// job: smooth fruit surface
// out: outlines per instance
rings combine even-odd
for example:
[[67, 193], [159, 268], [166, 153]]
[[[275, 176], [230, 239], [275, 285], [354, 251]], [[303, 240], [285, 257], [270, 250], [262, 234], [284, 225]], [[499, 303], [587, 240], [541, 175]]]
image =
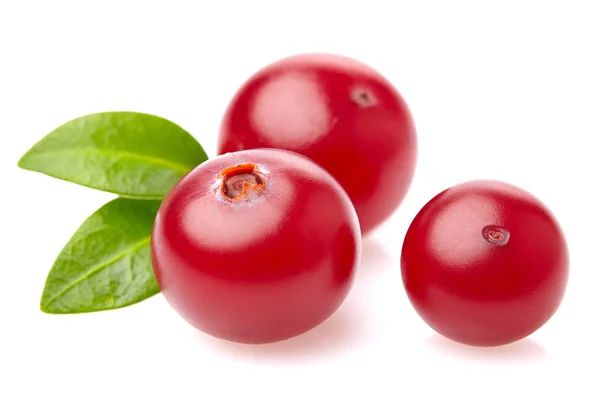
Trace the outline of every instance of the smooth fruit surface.
[[363, 233], [368, 232], [387, 218], [399, 205], [408, 191], [416, 165], [417, 142], [413, 120], [407, 105], [396, 89], [378, 72], [361, 62], [343, 56], [324, 54], [302, 54], [280, 60], [258, 71], [244, 83], [232, 100], [222, 121], [218, 149], [218, 154], [256, 148], [278, 148], [298, 152], [308, 157], [331, 173], [347, 192], [355, 206]]
[[360, 256], [360, 231], [357, 217], [350, 200], [341, 187], [327, 172], [303, 156], [282, 150], [250, 150], [219, 156], [209, 160], [190, 172], [171, 190], [160, 207], [152, 234], [152, 254], [154, 271], [163, 295], [175, 310], [193, 326], [216, 337], [242, 343], [264, 343], [282, 340], [304, 333], [327, 319], [341, 304], [350, 290]]
[[476, 346], [493, 346], [511, 343], [530, 335], [548, 321], [558, 308], [563, 298], [567, 282], [569, 269], [567, 245], [561, 228], [549, 210], [537, 199], [526, 191], [506, 183], [494, 181], [471, 181], [445, 190], [428, 202], [415, 217], [406, 235], [402, 251], [401, 263], [402, 277], [409, 299], [420, 316], [437, 332], [455, 341]]

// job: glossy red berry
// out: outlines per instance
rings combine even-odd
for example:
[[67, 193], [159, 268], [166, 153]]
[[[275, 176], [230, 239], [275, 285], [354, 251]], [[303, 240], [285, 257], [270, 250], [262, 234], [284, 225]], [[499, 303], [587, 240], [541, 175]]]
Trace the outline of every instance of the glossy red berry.
[[184, 177], [166, 196], [157, 215], [152, 235], [152, 255], [154, 272], [163, 295], [175, 310], [193, 326], [216, 337], [242, 343], [263, 343], [279, 341], [304, 333], [327, 319], [341, 305], [350, 289], [360, 257], [360, 233], [358, 220], [350, 200], [341, 187], [327, 172], [303, 156], [282, 150], [250, 150], [216, 157], [200, 165]]
[[363, 233], [368, 232], [387, 218], [399, 205], [408, 191], [416, 165], [417, 143], [414, 124], [409, 108], [399, 93], [382, 75], [363, 63], [342, 56], [322, 54], [303, 54], [282, 59], [258, 71], [241, 87], [231, 102], [222, 121], [218, 149], [219, 154], [234, 151], [265, 147], [291, 150], [307, 156], [332, 174], [347, 192], [355, 206]]
[[401, 264], [403, 282], [409, 298], [417, 312], [434, 330], [455, 341], [476, 346], [493, 346], [507, 344], [528, 336], [547, 322], [559, 307], [565, 291], [569, 269], [567, 244], [558, 223], [549, 210], [537, 199], [526, 191], [506, 183], [494, 181], [472, 181], [455, 186], [440, 193], [425, 205], [414, 219], [407, 232], [403, 246]]

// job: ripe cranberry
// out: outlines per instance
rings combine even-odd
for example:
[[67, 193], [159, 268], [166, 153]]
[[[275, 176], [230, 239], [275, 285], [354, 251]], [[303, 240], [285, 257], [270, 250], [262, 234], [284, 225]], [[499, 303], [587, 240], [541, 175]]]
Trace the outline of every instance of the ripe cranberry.
[[455, 341], [476, 346], [493, 346], [507, 344], [528, 336], [548, 321], [558, 308], [565, 292], [569, 269], [567, 244], [559, 225], [549, 210], [534, 196], [512, 185], [495, 181], [472, 181], [455, 186], [440, 193], [425, 205], [414, 219], [407, 232], [403, 246], [401, 264], [403, 281], [409, 298], [417, 312], [434, 330]]
[[335, 55], [319, 54], [301, 54], [278, 61], [257, 72], [241, 87], [231, 102], [222, 121], [219, 140], [218, 153], [266, 147], [290, 150], [307, 156], [330, 172], [348, 193], [356, 209], [363, 234], [368, 232], [387, 218], [399, 205], [408, 191], [416, 165], [417, 142], [412, 116], [402, 97], [384, 77], [371, 68], [353, 59]]
[[358, 220], [350, 200], [341, 187], [327, 172], [303, 156], [288, 151], [263, 149], [231, 153], [208, 160], [189, 173], [168, 193], [159, 210], [152, 235], [152, 255], [154, 272], [163, 294], [175, 310], [193, 326], [216, 337], [242, 343], [266, 343], [286, 339], [310, 330], [330, 316], [341, 304], [350, 290], [360, 256], [360, 233]]

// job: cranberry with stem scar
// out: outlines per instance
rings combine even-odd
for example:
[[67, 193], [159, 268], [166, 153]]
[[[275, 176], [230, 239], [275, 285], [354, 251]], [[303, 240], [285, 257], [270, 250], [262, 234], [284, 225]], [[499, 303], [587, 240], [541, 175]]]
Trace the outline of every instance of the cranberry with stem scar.
[[219, 137], [218, 154], [260, 148], [273, 148], [290, 150], [305, 155], [332, 174], [348, 194], [356, 209], [363, 234], [372, 230], [393, 213], [408, 192], [416, 166], [417, 142], [415, 127], [410, 110], [401, 95], [389, 81], [372, 68], [354, 59], [330, 54], [301, 54], [277, 61], [258, 71], [243, 84], [230, 103], [222, 120]]
[[317, 326], [337, 310], [350, 290], [360, 257], [361, 240], [358, 219], [349, 197], [331, 175], [308, 159], [298, 154], [282, 150], [264, 149], [231, 153], [208, 160], [190, 172], [176, 184], [163, 201], [155, 221], [151, 245], [154, 272], [164, 297], [183, 318], [198, 329], [219, 338], [242, 343], [267, 343], [294, 337]]
[[440, 193], [424, 206], [411, 223], [403, 244], [401, 259], [402, 278], [409, 299], [419, 315], [437, 332], [455, 341], [476, 346], [494, 346], [510, 343], [526, 337], [544, 325], [558, 309], [566, 289], [569, 268], [567, 244], [559, 224], [545, 205], [526, 191], [506, 183], [494, 181], [472, 181], [455, 186]]

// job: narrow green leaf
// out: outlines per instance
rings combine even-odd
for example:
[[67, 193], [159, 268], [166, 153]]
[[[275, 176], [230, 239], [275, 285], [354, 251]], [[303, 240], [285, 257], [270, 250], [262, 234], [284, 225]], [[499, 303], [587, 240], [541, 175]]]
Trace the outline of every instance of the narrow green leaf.
[[176, 182], [186, 173], [207, 159], [207, 155], [199, 143], [187, 132], [175, 123], [157, 116], [133, 112], [103, 112], [84, 116], [70, 121], [51, 132], [24, 154], [18, 163], [19, 167], [92, 188], [118, 194], [124, 197], [152, 199], [161, 199]]
[[60, 253], [48, 275], [41, 299], [40, 307], [43, 312], [60, 314], [92, 312], [119, 308], [137, 303], [158, 293], [159, 289], [152, 271], [150, 249], [150, 237], [153, 223], [161, 201], [118, 198], [106, 204], [86, 219]]

